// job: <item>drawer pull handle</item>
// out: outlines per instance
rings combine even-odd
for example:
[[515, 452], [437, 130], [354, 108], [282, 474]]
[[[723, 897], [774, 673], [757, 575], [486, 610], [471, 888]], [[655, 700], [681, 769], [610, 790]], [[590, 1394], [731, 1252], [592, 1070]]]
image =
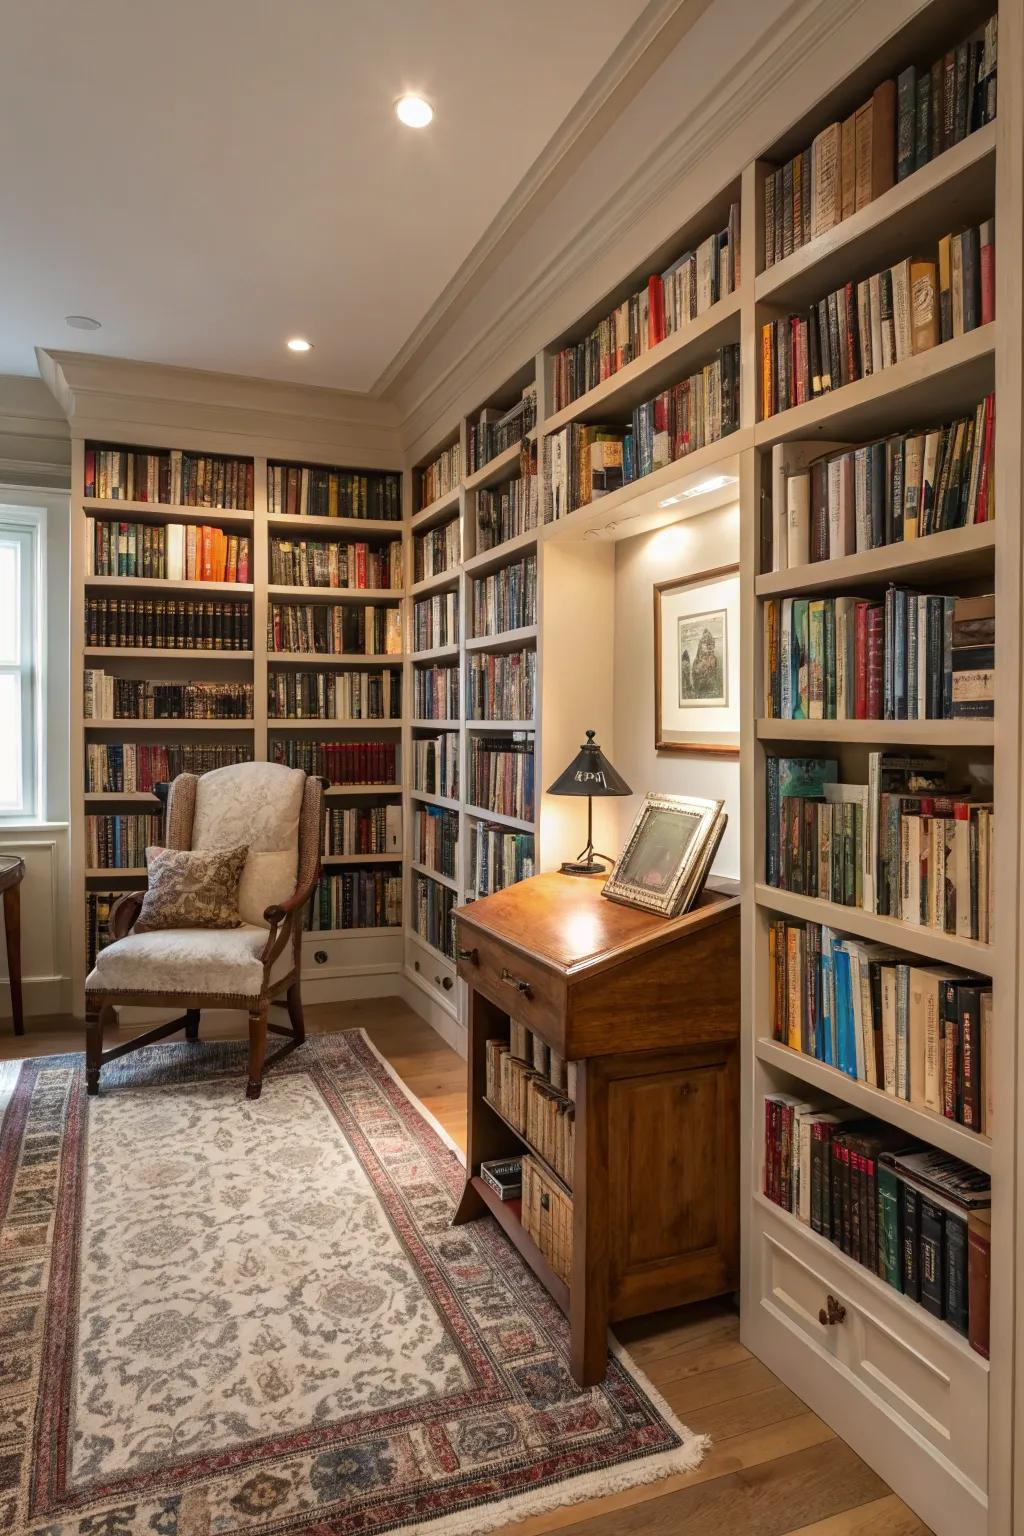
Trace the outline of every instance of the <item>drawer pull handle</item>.
[[823, 1326], [832, 1326], [844, 1322], [846, 1315], [846, 1307], [830, 1294], [826, 1297], [826, 1307], [819, 1310], [819, 1323]]
[[517, 977], [506, 968], [502, 968], [500, 978], [503, 983], [512, 987], [527, 999], [532, 995], [530, 982], [524, 978]]
[[478, 952], [475, 947], [465, 948], [460, 947], [457, 952], [457, 958], [462, 961], [466, 961], [474, 964], [478, 964]]

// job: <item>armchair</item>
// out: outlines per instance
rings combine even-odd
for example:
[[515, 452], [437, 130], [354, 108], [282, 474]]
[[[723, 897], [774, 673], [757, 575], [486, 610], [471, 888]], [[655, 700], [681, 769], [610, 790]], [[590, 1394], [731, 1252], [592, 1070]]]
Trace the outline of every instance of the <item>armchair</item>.
[[[197, 1041], [203, 1008], [245, 1009], [249, 1024], [248, 1099], [260, 1097], [264, 1067], [305, 1040], [300, 988], [302, 912], [319, 879], [323, 815], [323, 781], [279, 764], [253, 762], [222, 767], [204, 775], [180, 774], [168, 788], [165, 847], [194, 850], [247, 845], [248, 853], [239, 888], [240, 927], [230, 929], [182, 928], [134, 931], [145, 893], [132, 891], [119, 899], [111, 912], [110, 931], [114, 941], [100, 952], [86, 983], [86, 1069], [88, 1094], [97, 1094], [103, 1064], [183, 1029], [188, 1040]], [[151, 1007], [182, 1006], [183, 1015], [103, 1052], [104, 1028], [120, 1005]], [[270, 1004], [284, 1000], [290, 1025], [267, 1023]], [[289, 1038], [266, 1060], [268, 1031]]]

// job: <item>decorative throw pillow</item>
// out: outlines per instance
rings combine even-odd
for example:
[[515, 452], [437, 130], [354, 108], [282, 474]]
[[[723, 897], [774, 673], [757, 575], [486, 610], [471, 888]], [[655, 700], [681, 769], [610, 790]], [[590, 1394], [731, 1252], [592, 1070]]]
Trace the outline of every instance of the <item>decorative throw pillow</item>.
[[149, 884], [139, 916], [132, 932], [177, 928], [237, 928], [242, 921], [238, 905], [239, 884], [248, 852], [246, 845], [227, 849], [184, 851], [152, 847], [146, 849]]

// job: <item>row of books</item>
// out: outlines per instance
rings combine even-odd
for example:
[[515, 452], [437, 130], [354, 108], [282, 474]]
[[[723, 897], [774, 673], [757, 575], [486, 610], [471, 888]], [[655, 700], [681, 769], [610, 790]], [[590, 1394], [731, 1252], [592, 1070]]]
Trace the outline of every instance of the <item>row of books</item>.
[[793, 442], [772, 446], [772, 515], [765, 530], [771, 547], [762, 552], [762, 568], [776, 571], [843, 556], [993, 519], [994, 515], [994, 479], [992, 473], [996, 397], [989, 393], [971, 414], [937, 427], [900, 434], [857, 447], [821, 452], [830, 445]]
[[828, 758], [766, 758], [767, 820], [766, 879], [770, 886], [895, 918], [906, 923], [986, 943], [992, 940], [993, 910], [992, 803], [973, 801], [970, 792], [948, 785], [945, 767], [928, 758], [873, 751], [868, 754], [868, 784], [840, 784], [838, 761]]
[[124, 888], [112, 891], [87, 890], [85, 927], [86, 941], [86, 968], [87, 974], [94, 968], [98, 953], [113, 941], [109, 931], [109, 922], [113, 906], [124, 893]]
[[461, 559], [461, 538], [459, 518], [457, 514], [446, 523], [413, 536], [413, 579], [417, 582], [444, 573], [457, 567]]
[[308, 603], [282, 604], [268, 603], [267, 646], [269, 652], [296, 652], [325, 655], [400, 655], [402, 651], [401, 608], [376, 604], [326, 604]]
[[474, 636], [496, 635], [505, 631], [535, 624], [537, 616], [537, 556], [531, 554], [481, 578], [474, 579], [472, 587], [472, 627]]
[[533, 382], [523, 388], [520, 398], [510, 408], [484, 407], [477, 418], [467, 424], [467, 452], [468, 470], [470, 474], [480, 470], [492, 459], [527, 437], [536, 424], [537, 390]]
[[85, 604], [85, 641], [87, 648], [132, 647], [156, 649], [247, 651], [252, 649], [252, 629], [251, 606], [248, 602], [101, 597], [87, 597]]
[[324, 777], [333, 785], [391, 785], [398, 782], [397, 765], [397, 745], [395, 741], [362, 741], [328, 742], [315, 740], [274, 738], [270, 744], [272, 761], [303, 770], [308, 774]]
[[177, 450], [150, 452], [108, 448], [87, 444], [84, 456], [84, 495], [88, 498], [149, 502], [163, 504], [251, 511], [254, 506], [254, 460], [208, 455], [193, 455]]
[[996, 111], [997, 22], [994, 15], [979, 34], [919, 71], [913, 64], [877, 87], [869, 100], [843, 121], [826, 125], [810, 146], [766, 178], [764, 185], [765, 267], [770, 267], [828, 230], [993, 119]]
[[535, 1158], [527, 1154], [522, 1159], [522, 1191], [521, 1220], [524, 1227], [557, 1276], [567, 1286], [571, 1284], [573, 1244], [573, 1209], [571, 1200]]
[[472, 735], [468, 751], [469, 801], [472, 805], [493, 813], [532, 822], [534, 811], [534, 739], [531, 732], [519, 732], [497, 737]]
[[457, 591], [452, 590], [433, 594], [428, 597], [416, 600], [413, 605], [412, 628], [412, 648], [417, 651], [458, 644], [459, 637], [459, 604]]
[[86, 720], [136, 719], [251, 720], [255, 701], [253, 684], [246, 682], [206, 682], [166, 683], [114, 676], [100, 669], [87, 668], [84, 672], [83, 715]]
[[606, 494], [733, 432], [739, 425], [739, 344], [730, 344], [720, 349], [712, 363], [633, 410], [631, 426], [572, 424], [545, 438], [551, 508], [548, 521], [559, 519]]
[[200, 743], [158, 744], [125, 742], [121, 743], [87, 743], [85, 750], [85, 790], [91, 793], [124, 793], [151, 792], [155, 784], [168, 783], [184, 772], [202, 774], [227, 765], [251, 761], [253, 757], [252, 745], [233, 745]]
[[457, 664], [420, 667], [413, 668], [413, 715], [415, 719], [430, 720], [458, 720], [460, 716], [460, 698], [459, 669]]
[[979, 1133], [991, 1134], [991, 982], [951, 968], [920, 963], [883, 944], [853, 939], [817, 923], [773, 918], [768, 927], [769, 973], [769, 1015], [773, 1038], [891, 1096], [941, 1115]]
[[881, 599], [844, 594], [835, 597], [768, 599], [763, 606], [766, 717], [785, 719], [932, 719], [991, 718], [994, 713], [995, 661], [995, 596], [961, 597], [920, 593], [890, 585]]
[[456, 440], [429, 464], [419, 470], [419, 505], [421, 509], [453, 490], [463, 478], [463, 461], [461, 441]]
[[793, 314], [762, 325], [762, 416], [766, 418], [893, 366], [994, 319], [994, 225], [990, 219], [979, 227], [940, 240], [937, 259], [907, 258], [860, 282], [849, 282], [812, 305], [805, 315]]
[[428, 944], [452, 961], [456, 959], [456, 932], [454, 914], [459, 899], [454, 891], [425, 875], [414, 873], [412, 885], [412, 914], [414, 931]]
[[457, 862], [459, 822], [458, 813], [449, 809], [420, 804], [415, 807], [412, 814], [412, 826], [413, 860], [453, 880], [458, 878]]
[[271, 515], [334, 517], [399, 521], [402, 516], [401, 474], [389, 472], [371, 472], [296, 466], [270, 463], [268, 467], [268, 510]]
[[537, 706], [537, 652], [530, 646], [524, 646], [521, 651], [473, 651], [466, 659], [466, 720], [532, 720]]
[[154, 580], [180, 580], [248, 583], [251, 578], [250, 541], [247, 536], [228, 535], [219, 527], [174, 523], [160, 525], [111, 521], [86, 517], [86, 576], [139, 577]]
[[473, 821], [470, 825], [470, 887], [476, 898], [492, 894], [534, 874], [534, 838], [532, 833], [518, 832], [494, 825]]
[[141, 868], [146, 865], [146, 847], [162, 843], [163, 818], [161, 814], [87, 815], [85, 819], [85, 863], [88, 868]]
[[663, 273], [650, 275], [645, 285], [629, 296], [582, 339], [560, 350], [552, 358], [553, 408], [557, 412], [683, 328], [734, 290], [739, 280], [739, 204], [730, 205], [727, 226], [675, 260]]
[[764, 1193], [771, 1200], [938, 1319], [944, 1320], [987, 1359], [989, 1351], [990, 1179], [951, 1155], [924, 1146], [898, 1130], [875, 1120], [855, 1118], [851, 1110], [812, 1100], [803, 1101], [785, 1093], [765, 1096]]
[[402, 809], [399, 803], [390, 801], [385, 804], [366, 806], [328, 807], [324, 827], [323, 853], [329, 855], [393, 854], [400, 858], [402, 847]]
[[270, 670], [268, 674], [268, 715], [271, 720], [399, 720], [402, 713], [402, 678], [399, 668], [376, 668], [304, 670]]
[[494, 548], [536, 527], [539, 520], [539, 483], [537, 473], [537, 451], [535, 443], [523, 443], [520, 455], [519, 474], [494, 487], [476, 492], [476, 549], [478, 553]]
[[412, 783], [414, 791], [450, 799], [459, 799], [459, 734], [454, 731], [446, 731], [430, 737], [414, 737], [410, 745], [412, 760]]
[[396, 539], [383, 543], [316, 541], [294, 541], [274, 537], [270, 541], [270, 582], [275, 584], [334, 589], [377, 590], [402, 587], [402, 542]]
[[566, 1092], [552, 1083], [546, 1063], [550, 1057], [549, 1047], [536, 1035], [518, 1023], [509, 1031], [512, 1036], [526, 1036], [526, 1040], [497, 1038], [487, 1040], [485, 1046], [485, 1088], [488, 1101], [519, 1133], [568, 1187], [572, 1185], [573, 1167], [575, 1104]]
[[400, 928], [402, 923], [402, 873], [385, 868], [356, 869], [322, 874], [304, 917], [304, 927], [311, 931], [348, 930], [375, 928]]

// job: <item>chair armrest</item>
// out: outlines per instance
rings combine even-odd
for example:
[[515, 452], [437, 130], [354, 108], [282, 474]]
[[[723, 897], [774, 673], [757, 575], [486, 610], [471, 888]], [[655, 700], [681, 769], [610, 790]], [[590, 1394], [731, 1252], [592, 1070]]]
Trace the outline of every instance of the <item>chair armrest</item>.
[[126, 936], [134, 925], [140, 913], [145, 895], [144, 891], [124, 893], [112, 907], [108, 922], [108, 929], [113, 939], [118, 940]]
[[[261, 956], [264, 965], [270, 964], [282, 950], [291, 932], [295, 914], [305, 905], [312, 895], [320, 878], [321, 869], [319, 860], [315, 872], [309, 880], [295, 889], [290, 897], [265, 909], [264, 918], [270, 928], [268, 939]], [[277, 934], [283, 923], [283, 932]]]

